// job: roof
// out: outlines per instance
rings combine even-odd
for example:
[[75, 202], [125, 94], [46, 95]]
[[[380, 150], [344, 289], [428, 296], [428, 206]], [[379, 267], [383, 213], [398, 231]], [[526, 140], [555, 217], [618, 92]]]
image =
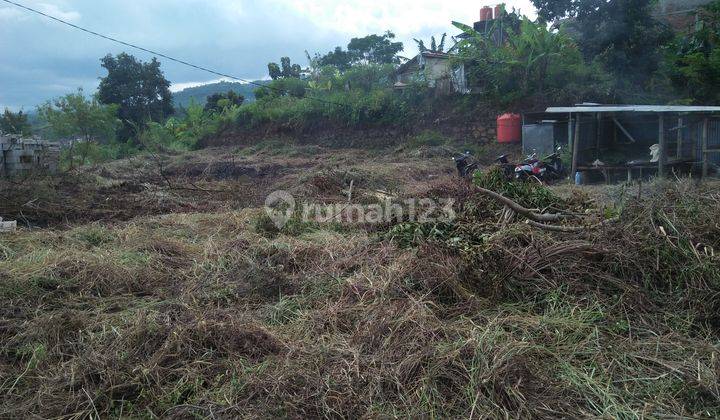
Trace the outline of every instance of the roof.
[[403, 64], [396, 70], [396, 73], [403, 73], [408, 70], [411, 66], [416, 64], [419, 60], [420, 55], [425, 58], [446, 59], [450, 59], [450, 54], [431, 51], [424, 51], [422, 52]]
[[587, 113], [610, 112], [641, 112], [664, 113], [697, 113], [720, 112], [720, 106], [676, 106], [654, 105], [594, 105], [590, 106], [556, 107], [551, 107], [547, 108], [546, 113]]

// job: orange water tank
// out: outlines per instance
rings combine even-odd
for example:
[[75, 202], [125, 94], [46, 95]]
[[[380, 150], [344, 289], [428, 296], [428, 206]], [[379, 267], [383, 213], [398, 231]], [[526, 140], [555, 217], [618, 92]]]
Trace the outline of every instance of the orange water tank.
[[490, 6], [486, 6], [481, 8], [480, 13], [480, 22], [484, 22], [493, 19], [493, 10]]
[[494, 17], [495, 19], [499, 19], [502, 15], [505, 10], [504, 4], [499, 4], [495, 6], [494, 11]]
[[520, 115], [516, 114], [503, 114], [497, 118], [497, 134], [499, 143], [517, 143], [521, 142], [522, 136], [522, 120]]

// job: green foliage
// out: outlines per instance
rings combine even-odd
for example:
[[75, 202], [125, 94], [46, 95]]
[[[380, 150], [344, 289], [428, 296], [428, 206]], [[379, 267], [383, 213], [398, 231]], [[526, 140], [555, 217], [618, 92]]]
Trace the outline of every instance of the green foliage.
[[513, 32], [508, 33], [508, 42], [500, 47], [491, 39], [468, 26], [455, 22], [454, 25], [465, 32], [468, 37], [459, 43], [457, 60], [466, 64], [469, 82], [472, 88], [481, 92], [488, 98], [504, 104], [508, 104], [533, 95], [573, 96], [577, 97], [600, 96], [606, 93], [607, 76], [598, 68], [585, 63], [575, 43], [563, 32], [552, 32], [544, 24], [532, 22], [525, 17], [521, 22], [517, 33]]
[[672, 35], [668, 28], [652, 16], [653, 8], [657, 3], [652, 0], [614, 0], [610, 1], [590, 0], [533, 0], [539, 15], [545, 22], [570, 16], [575, 18], [563, 24], [574, 34], [586, 59], [591, 60], [597, 59], [615, 78], [615, 90], [622, 99], [630, 98], [635, 99], [647, 94], [655, 74], [660, 69], [663, 58], [662, 46], [672, 40]]
[[275, 98], [283, 96], [291, 96], [301, 98], [305, 96], [308, 86], [308, 82], [297, 78], [280, 78], [272, 81], [265, 87], [258, 88], [255, 92], [255, 95], [258, 100]]
[[218, 111], [207, 112], [203, 107], [193, 102], [188, 107], [184, 118], [172, 117], [163, 124], [151, 122], [141, 134], [142, 144], [151, 149], [166, 149], [178, 151], [193, 150], [199, 140], [228, 126], [238, 118], [240, 106], [236, 105], [229, 105]]
[[122, 53], [114, 57], [109, 54], [100, 61], [109, 74], [101, 79], [98, 91], [98, 99], [101, 103], [118, 105], [120, 118], [124, 124], [118, 135], [122, 139], [135, 139], [139, 128], [141, 132], [149, 121], [161, 122], [173, 113], [172, 96], [169, 89], [170, 83], [165, 77], [160, 68], [160, 62], [154, 57], [150, 63], [145, 63], [126, 53]]
[[427, 241], [444, 242], [452, 240], [455, 229], [454, 224], [446, 222], [405, 222], [394, 226], [384, 235], [387, 239], [395, 241], [402, 247], [411, 247]]
[[238, 124], [247, 127], [254, 127], [264, 124], [272, 124], [296, 130], [302, 130], [330, 123], [341, 126], [353, 127], [394, 124], [402, 125], [410, 121], [413, 111], [403, 97], [388, 89], [377, 89], [369, 92], [358, 90], [347, 92], [330, 92], [321, 96], [322, 101], [317, 100], [318, 96], [299, 98], [291, 96], [269, 96], [261, 98], [258, 102], [242, 107], [239, 112]]
[[562, 200], [552, 192], [553, 191], [538, 182], [507, 181], [500, 167], [493, 167], [488, 170], [483, 172], [478, 171], [474, 175], [473, 183], [478, 186], [498, 193], [517, 202], [526, 207], [531, 208], [544, 209], [557, 204]]
[[431, 41], [429, 49], [425, 44], [423, 40], [414, 39], [418, 46], [419, 52], [428, 52], [444, 53], [445, 51], [446, 33], [442, 33], [439, 44], [436, 40], [435, 36], [431, 36]]
[[313, 221], [304, 220], [300, 213], [296, 213], [279, 227], [275, 222], [265, 211], [253, 218], [253, 230], [257, 233], [270, 238], [274, 238], [281, 234], [289, 236], [296, 237], [318, 230], [320, 227], [318, 223]]
[[300, 78], [302, 69], [298, 64], [291, 64], [291, 61], [289, 57], [282, 57], [280, 66], [276, 63], [268, 63], [268, 69], [270, 77], [274, 80], [292, 78]]
[[117, 117], [118, 105], [104, 105], [99, 103], [96, 98], [87, 98], [81, 88], [76, 93], [66, 95], [53, 101], [49, 101], [38, 108], [39, 119], [46, 125], [44, 136], [56, 139], [81, 139], [85, 142], [97, 142], [106, 144], [114, 141], [116, 131], [121, 124]]
[[374, 34], [359, 38], [352, 38], [348, 46], [348, 52], [352, 57], [354, 62], [360, 62], [376, 64], [398, 64], [400, 60], [397, 54], [404, 49], [402, 42], [392, 42], [395, 38], [395, 34], [390, 31], [388, 31], [381, 35]]
[[390, 65], [368, 64], [359, 64], [342, 73], [333, 68], [326, 67], [315, 74], [314, 80], [280, 79], [272, 81], [267, 88], [259, 88], [256, 92], [257, 102], [242, 106], [238, 113], [237, 124], [244, 127], [255, 127], [265, 124], [271, 124], [295, 130], [302, 130], [323, 125], [328, 123], [339, 126], [353, 127], [396, 124], [402, 125], [410, 121], [424, 97], [425, 92], [416, 92], [400, 93], [392, 90], [394, 66]]
[[106, 143], [100, 143], [92, 142], [81, 142], [73, 143], [68, 147], [64, 148], [61, 154], [61, 167], [65, 169], [71, 169], [82, 166], [89, 165], [95, 165], [112, 160], [126, 158], [135, 155], [139, 152], [138, 148], [130, 142], [113, 141]]
[[669, 63], [667, 70], [672, 84], [681, 95], [693, 102], [700, 104], [716, 104], [720, 99], [720, 40], [720, 1], [715, 1], [705, 6], [701, 9], [697, 23], [693, 32], [684, 37], [680, 37], [670, 48]]
[[45, 125], [43, 134], [49, 138], [71, 140], [69, 147], [64, 149], [61, 158], [63, 166], [71, 169], [77, 166], [100, 163], [117, 157], [123, 148], [115, 139], [116, 131], [122, 125], [117, 117], [118, 107], [114, 105], [102, 105], [94, 98], [87, 98], [81, 89], [76, 93], [66, 95], [53, 101], [49, 101], [38, 108], [39, 119]]
[[0, 133], [13, 134], [32, 135], [32, 128], [28, 121], [28, 115], [20, 111], [15, 113], [6, 108], [5, 108], [4, 112], [0, 117]]
[[313, 59], [307, 54], [312, 68], [316, 69], [322, 67], [331, 66], [336, 69], [344, 72], [351, 69], [354, 65], [363, 64], [400, 64], [400, 59], [397, 54], [401, 52], [404, 48], [402, 42], [392, 42], [395, 38], [395, 34], [389, 31], [381, 35], [374, 34], [359, 38], [352, 38], [348, 45], [346, 51], [339, 46], [325, 55], [316, 54]]
[[207, 97], [207, 102], [204, 108], [205, 112], [221, 112], [224, 110], [233, 106], [241, 106], [245, 100], [244, 96], [238, 94], [231, 90], [226, 93], [216, 93]]
[[446, 144], [451, 140], [434, 130], [426, 130], [413, 137], [409, 140], [408, 145], [412, 147], [428, 146], [435, 147]]
[[[184, 108], [190, 105], [192, 101], [201, 104], [206, 103], [207, 99], [214, 94], [223, 94], [227, 92], [232, 91], [245, 98], [244, 103], [255, 101], [254, 92], [256, 85], [252, 84], [235, 82], [223, 82], [214, 83], [193, 87], [187, 88], [179, 92], [173, 93], [173, 102], [176, 109], [176, 116], [184, 113]], [[253, 83], [262, 84], [267, 83], [264, 81], [256, 81]]]
[[353, 57], [348, 51], [344, 51], [341, 47], [337, 46], [334, 51], [329, 52], [325, 55], [322, 56], [316, 55], [315, 62], [314, 64], [317, 66], [332, 66], [336, 68], [341, 71], [348, 70], [352, 65]]

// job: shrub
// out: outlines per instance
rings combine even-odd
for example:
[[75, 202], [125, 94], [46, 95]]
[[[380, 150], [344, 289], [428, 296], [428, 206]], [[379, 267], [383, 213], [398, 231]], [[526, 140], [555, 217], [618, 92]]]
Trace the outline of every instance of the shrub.
[[448, 143], [449, 139], [438, 132], [433, 130], [426, 130], [411, 138], [408, 144], [413, 147], [428, 146], [435, 147], [443, 145]]

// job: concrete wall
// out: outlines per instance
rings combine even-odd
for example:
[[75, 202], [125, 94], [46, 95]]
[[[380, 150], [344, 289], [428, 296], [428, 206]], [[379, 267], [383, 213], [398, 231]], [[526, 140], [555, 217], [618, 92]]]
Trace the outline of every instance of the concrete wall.
[[37, 171], [55, 172], [58, 168], [60, 150], [57, 144], [41, 140], [33, 139], [26, 139], [15, 136], [0, 136], [0, 176], [15, 176]]

